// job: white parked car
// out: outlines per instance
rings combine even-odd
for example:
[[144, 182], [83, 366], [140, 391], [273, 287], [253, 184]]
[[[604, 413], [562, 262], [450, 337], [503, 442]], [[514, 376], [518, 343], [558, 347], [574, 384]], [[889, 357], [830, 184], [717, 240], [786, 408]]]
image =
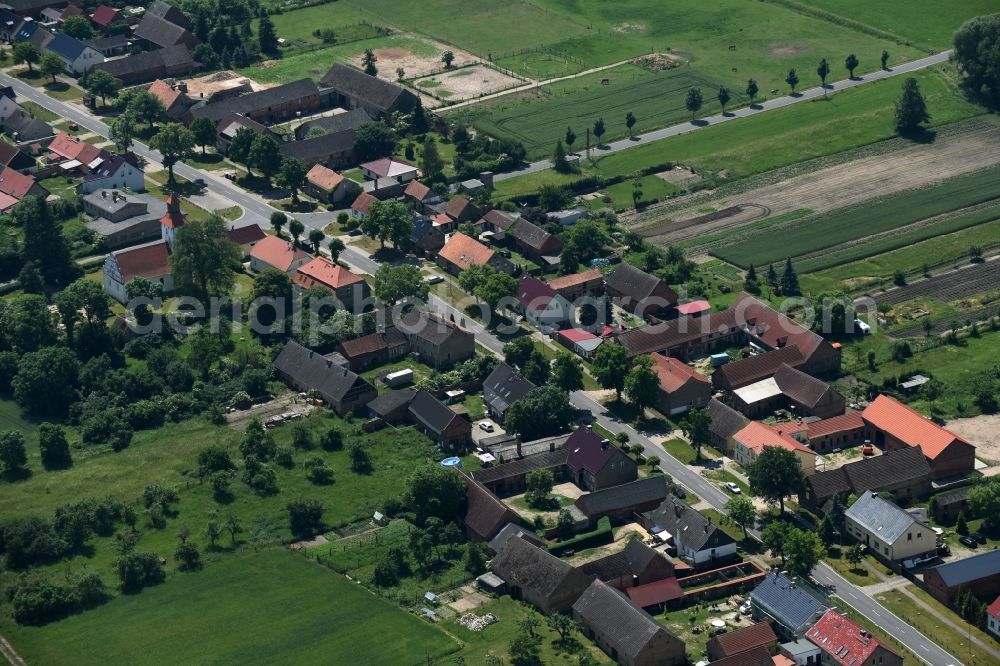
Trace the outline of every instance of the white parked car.
[[478, 424], [480, 429], [486, 432], [494, 432], [495, 429], [493, 424], [488, 421], [482, 421]]
[[734, 482], [727, 482], [723, 484], [727, 490], [733, 494], [741, 494], [741, 490], [739, 486]]
[[444, 278], [439, 275], [432, 275], [425, 278], [425, 282], [430, 285], [434, 285], [443, 282]]
[[751, 606], [751, 602], [747, 599], [739, 608], [739, 612], [743, 615], [750, 615], [752, 610]]

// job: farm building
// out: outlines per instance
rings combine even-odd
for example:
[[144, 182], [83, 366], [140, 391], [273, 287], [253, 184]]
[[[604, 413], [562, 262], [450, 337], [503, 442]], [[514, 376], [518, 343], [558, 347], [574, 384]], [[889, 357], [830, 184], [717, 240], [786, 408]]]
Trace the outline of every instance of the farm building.
[[589, 520], [591, 526], [603, 517], [609, 517], [613, 523], [630, 522], [636, 514], [651, 510], [659, 506], [668, 495], [667, 481], [661, 476], [653, 476], [594, 491], [579, 497], [574, 504]]
[[115, 191], [102, 190], [90, 193], [82, 197], [84, 213], [94, 218], [86, 222], [87, 228], [103, 237], [105, 245], [110, 248], [116, 248], [128, 245], [156, 240], [161, 237], [161, 219], [167, 212], [167, 205], [159, 199], [150, 195], [136, 194], [123, 195]]
[[623, 308], [641, 317], [647, 315], [655, 315], [674, 306], [677, 301], [677, 295], [663, 280], [647, 273], [627, 263], [623, 263], [605, 276], [605, 287], [607, 295], [613, 299]]
[[467, 417], [458, 414], [427, 391], [418, 390], [408, 408], [410, 420], [415, 426], [433, 440], [441, 449], [451, 451], [459, 449], [465, 449], [471, 440], [471, 424]]
[[638, 473], [637, 463], [621, 449], [588, 427], [577, 428], [566, 442], [565, 447], [569, 452], [567, 464], [572, 481], [579, 487], [592, 492], [636, 480]]
[[749, 419], [727, 405], [712, 397], [708, 403], [706, 408], [711, 418], [710, 430], [710, 444], [717, 449], [731, 456], [735, 444], [733, 436], [749, 423]]
[[410, 343], [411, 352], [415, 354], [425, 363], [436, 369], [446, 369], [472, 357], [475, 352], [475, 339], [472, 333], [454, 322], [450, 321], [435, 313], [426, 313], [414, 309], [405, 314], [402, 318], [400, 330], [405, 333]]
[[321, 93], [312, 79], [305, 78], [293, 82], [247, 94], [222, 100], [192, 109], [191, 114], [192, 118], [205, 117], [216, 123], [231, 114], [236, 113], [261, 123], [272, 123], [316, 112], [329, 106], [329, 97]]
[[557, 449], [525, 457], [471, 472], [471, 476], [485, 486], [492, 492], [499, 496], [508, 496], [523, 492], [526, 488], [526, 475], [532, 471], [539, 469], [545, 469], [552, 472], [557, 483], [566, 479], [566, 460], [569, 452], [564, 448]]
[[660, 552], [652, 548], [639, 539], [629, 539], [625, 547], [621, 550], [580, 565], [580, 569], [589, 576], [595, 576], [603, 582], [619, 590], [626, 591], [627, 589], [674, 577], [674, 565]]
[[375, 118], [384, 118], [394, 113], [408, 113], [412, 111], [418, 99], [413, 93], [399, 85], [368, 75], [361, 71], [343, 64], [338, 63], [333, 65], [323, 77], [320, 82], [324, 89], [330, 89], [335, 95], [337, 105], [351, 109], [362, 109]]
[[395, 327], [391, 326], [379, 331], [353, 339], [345, 340], [340, 343], [339, 350], [347, 361], [349, 366], [353, 371], [357, 372], [401, 358], [409, 352], [409, 344], [404, 334]]
[[711, 383], [707, 378], [692, 369], [680, 360], [654, 353], [650, 356], [653, 361], [653, 369], [659, 380], [659, 386], [657, 407], [663, 415], [672, 416], [684, 413], [691, 409], [700, 409], [705, 407], [711, 397]]
[[603, 275], [599, 269], [595, 268], [586, 271], [554, 278], [547, 283], [555, 291], [571, 302], [576, 299], [586, 295], [597, 296], [604, 294]]
[[801, 502], [824, 511], [828, 510], [834, 496], [838, 495], [845, 500], [849, 494], [859, 495], [865, 491], [888, 492], [899, 502], [910, 501], [924, 497], [931, 491], [931, 468], [918, 448], [910, 448], [887, 452], [882, 455], [852, 462], [833, 470], [818, 472], [806, 478], [804, 494], [800, 495]]
[[762, 647], [773, 653], [777, 652], [778, 638], [768, 622], [761, 622], [746, 627], [742, 627], [710, 638], [707, 644], [706, 649], [708, 658], [712, 662], [743, 653], [753, 649]]
[[274, 360], [273, 365], [276, 375], [300, 391], [317, 391], [324, 401], [340, 415], [364, 406], [378, 395], [375, 387], [359, 376], [347, 369], [339, 366], [320, 354], [301, 345], [294, 341], [289, 341]]
[[994, 549], [982, 553], [940, 565], [924, 572], [924, 585], [930, 594], [943, 603], [950, 606], [964, 593], [969, 592], [981, 600], [988, 601], [1000, 593], [1000, 549]]
[[554, 265], [559, 262], [559, 255], [563, 248], [563, 242], [559, 237], [549, 233], [537, 225], [523, 218], [513, 222], [507, 229], [504, 235], [506, 241], [512, 245], [520, 253], [539, 263]]
[[[804, 364], [804, 360], [798, 347], [790, 346], [779, 349], [755, 354], [747, 358], [729, 362], [719, 367], [713, 372], [712, 381], [717, 388], [734, 392], [744, 387], [755, 385], [772, 377], [783, 366], [788, 366], [792, 368], [801, 368]], [[780, 390], [774, 390], [780, 394]]]
[[807, 425], [807, 437], [810, 447], [817, 451], [822, 453], [836, 449], [841, 449], [859, 445], [863, 443], [865, 426], [860, 412], [848, 409], [841, 415], [810, 422]]
[[128, 86], [164, 78], [181, 76], [189, 73], [197, 67], [186, 45], [179, 44], [166, 48], [129, 55], [125, 57], [106, 61], [95, 65], [93, 69], [102, 70], [110, 74], [124, 86]]
[[[789, 409], [799, 416], [813, 416], [821, 418], [827, 418], [843, 414], [845, 407], [845, 399], [827, 383], [797, 370], [786, 363], [782, 363], [772, 376], [733, 390], [733, 406], [739, 411], [750, 418], [763, 418], [780, 409]], [[739, 362], [723, 365], [717, 372], [739, 365]]]
[[510, 596], [531, 604], [544, 613], [564, 612], [570, 609], [590, 583], [589, 578], [581, 571], [544, 550], [518, 538], [508, 539], [490, 565], [491, 570], [505, 581]]
[[604, 342], [604, 338], [581, 328], [569, 328], [560, 330], [556, 334], [556, 340], [561, 344], [571, 350], [578, 355], [585, 359], [591, 359], [599, 346]]

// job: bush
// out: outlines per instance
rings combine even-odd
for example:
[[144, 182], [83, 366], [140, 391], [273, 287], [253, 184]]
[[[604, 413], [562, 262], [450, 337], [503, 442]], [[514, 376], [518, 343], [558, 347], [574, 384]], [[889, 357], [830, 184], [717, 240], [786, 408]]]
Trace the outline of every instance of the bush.
[[121, 584], [121, 589], [127, 593], [137, 592], [146, 587], [160, 583], [165, 579], [165, 572], [158, 556], [153, 553], [131, 553], [123, 556], [116, 561], [116, 568]]
[[324, 459], [318, 456], [311, 456], [304, 464], [308, 471], [307, 476], [308, 480], [314, 484], [319, 485], [328, 485], [333, 483], [333, 470], [328, 467]]
[[558, 556], [568, 550], [577, 550], [583, 548], [610, 542], [613, 536], [610, 520], [608, 517], [602, 517], [598, 522], [596, 528], [592, 531], [579, 534], [572, 538], [554, 545], [550, 546], [549, 551], [554, 555]]
[[97, 574], [91, 573], [68, 577], [64, 584], [56, 583], [40, 572], [36, 572], [21, 577], [8, 588], [6, 592], [11, 604], [15, 621], [23, 625], [42, 625], [61, 618], [85, 608], [96, 606], [108, 598], [103, 582]]
[[195, 571], [200, 569], [202, 566], [199, 549], [193, 543], [185, 542], [180, 544], [175, 552], [174, 556], [178, 563], [179, 570], [184, 571]]

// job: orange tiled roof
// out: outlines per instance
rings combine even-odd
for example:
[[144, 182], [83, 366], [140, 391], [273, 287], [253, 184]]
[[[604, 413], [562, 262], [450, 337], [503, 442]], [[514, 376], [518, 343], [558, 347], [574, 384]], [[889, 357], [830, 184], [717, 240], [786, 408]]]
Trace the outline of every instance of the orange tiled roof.
[[493, 257], [494, 251], [476, 240], [462, 233], [458, 232], [453, 234], [439, 252], [439, 256], [462, 269], [466, 269], [471, 265], [484, 265]]
[[344, 180], [344, 176], [335, 171], [320, 164], [315, 164], [307, 173], [306, 178], [309, 183], [321, 190], [325, 192], [331, 192]]
[[416, 180], [411, 180], [404, 191], [405, 195], [410, 196], [419, 201], [421, 201], [429, 195], [431, 191], [429, 187]]
[[308, 257], [310, 255], [299, 249], [293, 248], [290, 243], [275, 236], [267, 236], [256, 244], [251, 251], [250, 256], [279, 270], [287, 272], [295, 261]]
[[[806, 637], [827, 653], [831, 660], [844, 666], [854, 666], [866, 663], [881, 644], [879, 640], [836, 610], [830, 608], [815, 625], [806, 632]], [[882, 646], [891, 652], [890, 648]]]
[[879, 395], [862, 413], [863, 420], [910, 446], [919, 446], [927, 458], [934, 459], [955, 441], [969, 444], [959, 436], [941, 427], [909, 407], [886, 395]]
[[363, 278], [323, 257], [316, 257], [311, 261], [299, 267], [293, 277], [293, 282], [303, 288], [307, 288], [319, 285], [334, 290], [354, 284], [364, 282]]
[[808, 436], [810, 439], [835, 433], [864, 428], [864, 424], [861, 412], [854, 410], [848, 409], [844, 414], [812, 422], [807, 425]]
[[692, 380], [706, 384], [710, 384], [710, 380], [692, 369], [688, 365], [677, 359], [664, 356], [658, 353], [649, 355], [653, 361], [653, 369], [659, 378], [661, 388], [668, 393], [673, 393]]
[[367, 192], [360, 193], [352, 204], [352, 209], [357, 211], [363, 215], [367, 215], [368, 212], [371, 205], [379, 201], [379, 199], [373, 195]]
[[552, 289], [557, 291], [589, 282], [602, 279], [602, 274], [600, 269], [595, 268], [589, 270], [569, 275], [562, 276], [549, 281], [548, 284]]
[[182, 93], [179, 89], [172, 87], [162, 80], [157, 79], [147, 91], [163, 103], [165, 109], [169, 110], [181, 95]]
[[77, 137], [71, 136], [65, 132], [61, 132], [52, 141], [48, 147], [49, 151], [60, 157], [70, 160], [76, 160], [85, 165], [89, 164], [100, 155], [100, 149], [93, 145]]
[[765, 446], [772, 446], [792, 451], [800, 451], [815, 454], [812, 450], [789, 435], [786, 430], [779, 427], [775, 427], [756, 421], [752, 421], [734, 435], [734, 439], [758, 454], [762, 452]]

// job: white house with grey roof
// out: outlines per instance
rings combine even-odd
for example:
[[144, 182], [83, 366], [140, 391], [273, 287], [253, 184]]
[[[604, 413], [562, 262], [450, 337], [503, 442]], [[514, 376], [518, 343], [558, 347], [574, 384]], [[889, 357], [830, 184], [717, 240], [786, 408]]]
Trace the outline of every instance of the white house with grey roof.
[[929, 525], [921, 522], [892, 502], [880, 497], [875, 493], [866, 491], [848, 509], [846, 513], [847, 532], [855, 540], [864, 545], [881, 559], [890, 562], [901, 562], [936, 550], [936, 535]]

